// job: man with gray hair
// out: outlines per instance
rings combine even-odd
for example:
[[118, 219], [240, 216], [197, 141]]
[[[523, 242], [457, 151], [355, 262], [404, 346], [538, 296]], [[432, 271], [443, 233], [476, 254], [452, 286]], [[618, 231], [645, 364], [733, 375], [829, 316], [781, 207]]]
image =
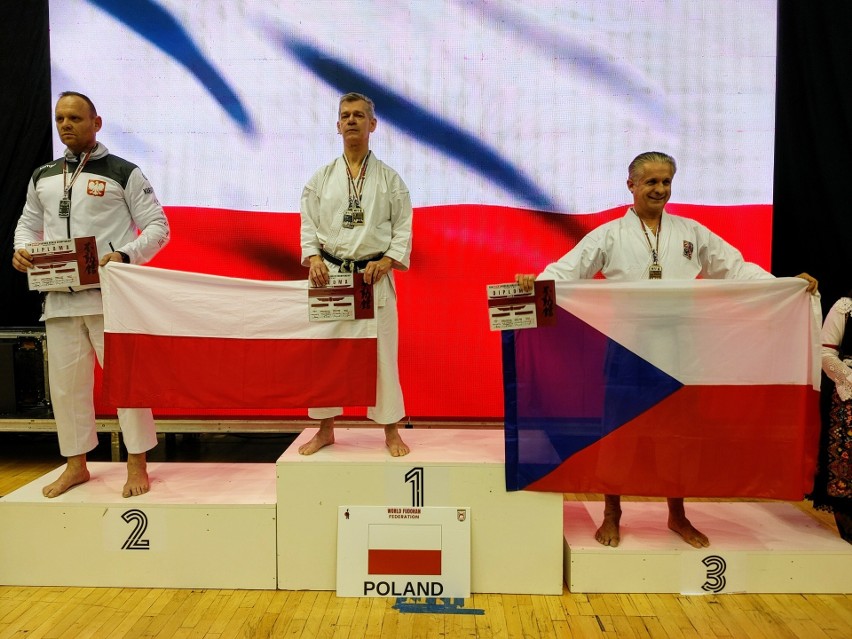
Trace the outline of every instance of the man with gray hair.
[[[623, 217], [604, 224], [588, 233], [574, 248], [556, 262], [548, 265], [538, 277], [542, 279], [564, 280], [591, 279], [600, 273], [607, 279], [618, 281], [634, 281], [646, 279], [766, 279], [774, 277], [757, 265], [745, 261], [740, 251], [699, 223], [687, 218], [672, 215], [665, 211], [677, 166], [673, 157], [661, 152], [646, 152], [637, 156], [629, 165], [627, 186], [633, 197], [633, 204]], [[709, 539], [694, 527], [686, 517], [683, 497], [668, 498], [668, 527], [692, 546], [699, 548], [709, 546]], [[605, 495], [604, 521], [595, 534], [598, 543], [609, 546], [618, 546], [620, 539], [621, 500], [619, 495]], [[515, 279], [524, 289], [531, 290], [536, 276], [531, 274], [518, 274]], [[815, 294], [818, 282], [805, 272], [797, 276], [808, 281], [808, 291]]]
[[[398, 433], [398, 421], [404, 417], [405, 411], [398, 369], [398, 324], [393, 269], [404, 271], [409, 268], [412, 239], [412, 209], [408, 188], [396, 172], [378, 159], [369, 149], [369, 139], [377, 124], [372, 100], [360, 93], [348, 93], [339, 100], [337, 131], [343, 141], [343, 155], [317, 171], [304, 188], [301, 200], [301, 234], [302, 264], [309, 267], [309, 280], [314, 287], [328, 284], [330, 272], [363, 272], [365, 282], [373, 285], [376, 308], [378, 362], [376, 402], [367, 411], [368, 418], [384, 426], [387, 447], [392, 456], [406, 455], [410, 451]], [[319, 430], [311, 440], [299, 448], [300, 454], [309, 455], [334, 442], [334, 418], [343, 412], [339, 407], [310, 408], [308, 416], [321, 420]]]

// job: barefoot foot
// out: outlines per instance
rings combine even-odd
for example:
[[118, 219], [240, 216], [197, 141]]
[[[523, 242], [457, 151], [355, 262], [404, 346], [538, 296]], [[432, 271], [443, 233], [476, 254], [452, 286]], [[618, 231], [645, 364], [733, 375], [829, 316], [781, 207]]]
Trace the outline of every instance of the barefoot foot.
[[687, 518], [675, 518], [669, 517], [668, 524], [669, 529], [681, 536], [686, 543], [696, 548], [702, 548], [710, 546], [709, 538], [695, 528]]
[[122, 492], [123, 497], [139, 496], [148, 492], [150, 488], [149, 478], [147, 472], [147, 467], [145, 453], [140, 454], [129, 454], [127, 465], [127, 480]]
[[595, 534], [595, 539], [601, 544], [606, 546], [617, 547], [620, 541], [620, 523], [619, 518], [609, 515], [605, 515], [603, 522], [597, 530]]
[[405, 456], [410, 453], [410, 449], [401, 438], [396, 424], [385, 427], [386, 445], [391, 455], [395, 457]]
[[307, 443], [299, 447], [299, 453], [303, 455], [311, 455], [326, 446], [333, 444], [335, 440], [333, 430], [320, 428], [311, 440]]
[[686, 543], [696, 548], [704, 548], [710, 545], [708, 537], [693, 527], [691, 523], [686, 516], [683, 498], [667, 498], [668, 508], [669, 512], [668, 517], [668, 528], [682, 537]]
[[90, 478], [90, 474], [85, 465], [72, 464], [70, 461], [58, 479], [43, 488], [43, 495], [48, 498], [54, 498], [64, 493], [74, 486], [87, 482]]
[[612, 495], [606, 494], [605, 498], [604, 519], [602, 523], [595, 533], [595, 539], [602, 545], [613, 547], [617, 547], [620, 542], [620, 537], [621, 499], [619, 495]]

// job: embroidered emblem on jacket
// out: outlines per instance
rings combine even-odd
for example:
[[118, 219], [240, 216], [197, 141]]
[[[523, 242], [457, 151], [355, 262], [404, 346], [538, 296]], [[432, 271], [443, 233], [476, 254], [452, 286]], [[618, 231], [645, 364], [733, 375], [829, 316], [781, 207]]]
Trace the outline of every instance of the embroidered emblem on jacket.
[[683, 256], [689, 260], [691, 260], [693, 255], [694, 250], [694, 246], [692, 242], [684, 240], [683, 243]]
[[89, 179], [87, 187], [87, 191], [88, 195], [98, 197], [102, 197], [105, 193], [106, 184], [105, 181], [93, 179]]

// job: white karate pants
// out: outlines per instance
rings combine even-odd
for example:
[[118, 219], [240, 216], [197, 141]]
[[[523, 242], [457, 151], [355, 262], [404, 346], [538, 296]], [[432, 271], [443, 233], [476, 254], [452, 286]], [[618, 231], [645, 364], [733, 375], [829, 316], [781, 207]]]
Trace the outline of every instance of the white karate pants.
[[[98, 443], [93, 395], [95, 356], [102, 366], [104, 346], [104, 322], [102, 314], [84, 316], [52, 318], [45, 321], [48, 347], [48, 368], [51, 400], [56, 423], [61, 454], [66, 457], [84, 454], [95, 448]], [[146, 452], [157, 445], [156, 431], [151, 409], [119, 409], [117, 413], [120, 426], [128, 452], [134, 454]], [[133, 374], [130, 370], [119, 374]]]
[[[390, 277], [386, 276], [375, 288], [374, 294], [377, 301], [375, 312], [377, 327], [377, 386], [376, 405], [367, 409], [367, 418], [379, 424], [385, 425], [398, 423], [405, 415], [404, 401], [399, 377], [398, 358], [398, 319], [395, 288]], [[343, 410], [340, 406], [331, 408], [312, 408], [307, 412], [311, 419], [324, 419], [341, 415]], [[336, 273], [336, 268], [331, 266], [330, 270]]]

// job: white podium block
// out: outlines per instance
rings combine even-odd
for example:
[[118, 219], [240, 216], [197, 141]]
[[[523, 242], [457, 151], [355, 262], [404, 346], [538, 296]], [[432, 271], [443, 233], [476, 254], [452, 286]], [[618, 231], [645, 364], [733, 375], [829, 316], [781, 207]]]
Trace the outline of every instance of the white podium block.
[[667, 505], [663, 502], [622, 502], [621, 543], [617, 548], [604, 547], [595, 541], [594, 534], [603, 516], [604, 502], [566, 502], [564, 506], [565, 582], [573, 593], [675, 593], [694, 594], [733, 593], [852, 593], [852, 546], [791, 504], [780, 502], [688, 502], [687, 515], [695, 527], [710, 537], [710, 548], [694, 549], [667, 528]]
[[298, 447], [312, 437], [317, 430], [307, 428], [277, 461], [278, 487], [278, 564], [279, 588], [291, 590], [336, 590], [337, 513], [339, 505], [471, 507], [471, 592], [484, 593], [560, 594], [562, 590], [562, 494], [505, 491], [504, 438], [503, 430], [461, 429], [404, 429], [401, 435], [413, 451], [407, 456], [395, 458], [386, 450], [382, 428], [335, 429], [336, 443], [310, 456], [298, 455]]
[[276, 589], [276, 525], [274, 465], [266, 464], [149, 463], [150, 493], [126, 499], [120, 495], [127, 476], [125, 463], [89, 463], [92, 479], [51, 500], [42, 496], [42, 487], [60, 476], [63, 466], [0, 499], [0, 585]]

